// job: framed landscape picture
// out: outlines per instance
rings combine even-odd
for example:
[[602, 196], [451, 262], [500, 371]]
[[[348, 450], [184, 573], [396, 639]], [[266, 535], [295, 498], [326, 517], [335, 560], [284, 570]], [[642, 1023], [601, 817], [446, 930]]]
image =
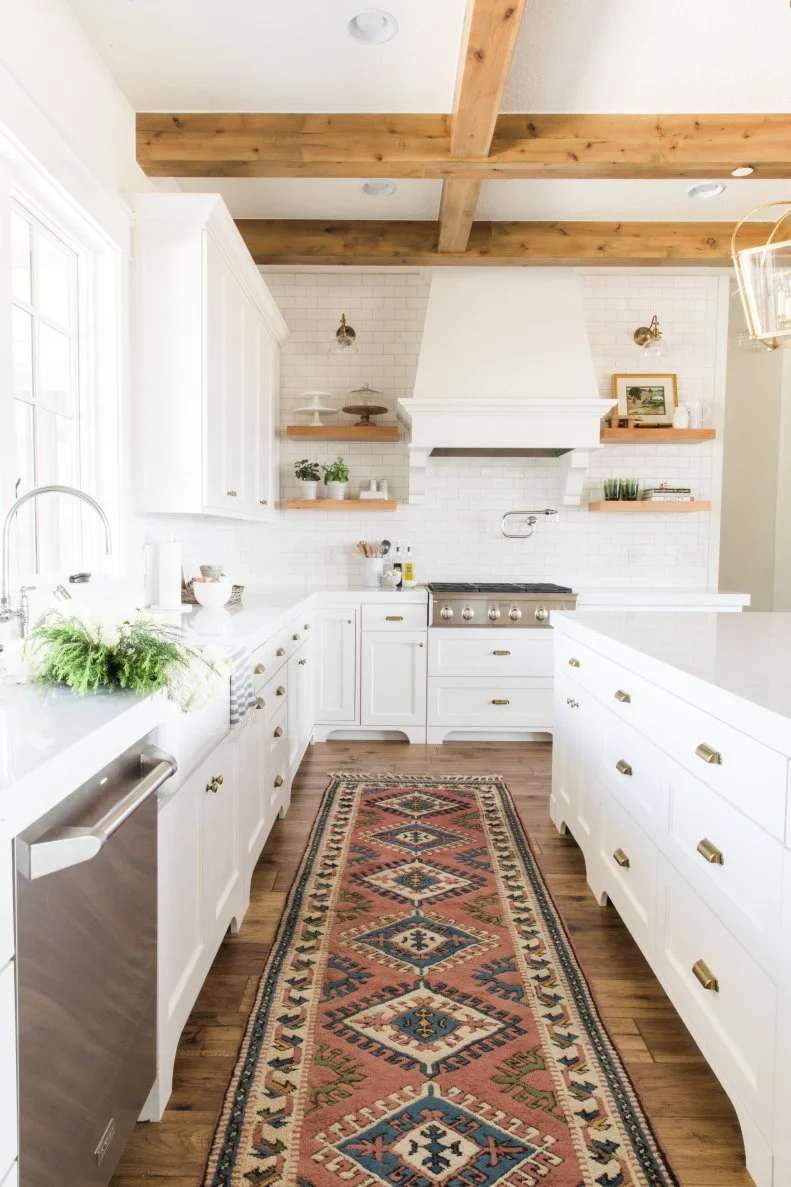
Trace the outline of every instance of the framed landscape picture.
[[617, 415], [619, 419], [627, 419], [637, 425], [670, 425], [677, 405], [677, 382], [675, 374], [613, 374], [613, 393], [618, 402]]

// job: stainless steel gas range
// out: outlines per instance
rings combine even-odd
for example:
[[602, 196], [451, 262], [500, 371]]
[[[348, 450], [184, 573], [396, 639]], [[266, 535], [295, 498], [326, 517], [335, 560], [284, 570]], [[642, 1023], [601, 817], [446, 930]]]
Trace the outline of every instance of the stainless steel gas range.
[[532, 583], [457, 583], [430, 582], [427, 587], [431, 595], [431, 609], [430, 622], [433, 627], [471, 627], [546, 628], [550, 626], [549, 618], [551, 610], [574, 610], [578, 595], [568, 588], [552, 584]]

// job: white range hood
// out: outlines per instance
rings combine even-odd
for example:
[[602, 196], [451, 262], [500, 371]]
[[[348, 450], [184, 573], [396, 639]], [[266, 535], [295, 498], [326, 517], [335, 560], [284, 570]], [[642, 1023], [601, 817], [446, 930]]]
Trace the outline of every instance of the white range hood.
[[562, 456], [566, 472], [565, 504], [579, 504], [590, 449], [600, 448], [600, 422], [614, 402], [599, 397], [580, 301], [577, 273], [567, 269], [481, 267], [437, 269], [432, 278], [413, 397], [399, 401], [400, 416], [410, 429], [410, 503], [425, 501], [425, 472], [431, 456]]

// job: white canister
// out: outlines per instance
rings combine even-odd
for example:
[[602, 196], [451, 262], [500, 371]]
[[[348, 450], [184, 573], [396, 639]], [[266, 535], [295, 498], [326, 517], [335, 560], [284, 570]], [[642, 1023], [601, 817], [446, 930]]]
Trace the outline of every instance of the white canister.
[[690, 419], [689, 408], [684, 404], [677, 406], [674, 411], [672, 421], [673, 428], [681, 430], [690, 428]]
[[703, 425], [704, 421], [711, 415], [711, 407], [704, 404], [700, 401], [688, 401], [680, 407], [688, 408], [689, 418], [689, 423], [688, 427], [692, 429], [700, 429]]
[[327, 499], [337, 501], [346, 499], [347, 484], [339, 482], [326, 482]]
[[363, 558], [363, 583], [366, 588], [380, 588], [384, 562], [384, 558], [379, 557], [375, 558], [366, 558]]

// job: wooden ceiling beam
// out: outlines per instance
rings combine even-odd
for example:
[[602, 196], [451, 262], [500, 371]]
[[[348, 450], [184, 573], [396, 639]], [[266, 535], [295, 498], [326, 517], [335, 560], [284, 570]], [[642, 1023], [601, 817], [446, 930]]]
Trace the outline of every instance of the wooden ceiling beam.
[[524, 178], [614, 179], [708, 178], [727, 177], [734, 167], [748, 165], [754, 168], [753, 178], [791, 179], [791, 114], [665, 115], [500, 115], [496, 120], [490, 151], [473, 158], [452, 152], [450, 115], [310, 114], [178, 114], [156, 113], [137, 115], [138, 162], [149, 175], [183, 177], [366, 177], [500, 180]]
[[[236, 223], [256, 263], [268, 265], [399, 265], [422, 266], [449, 265], [608, 265], [612, 266], [695, 265], [729, 265], [732, 223], [480, 222], [474, 222], [466, 250], [438, 251], [438, 224], [430, 221], [356, 221], [240, 220]], [[745, 245], [765, 242], [770, 224], [745, 225]]]

